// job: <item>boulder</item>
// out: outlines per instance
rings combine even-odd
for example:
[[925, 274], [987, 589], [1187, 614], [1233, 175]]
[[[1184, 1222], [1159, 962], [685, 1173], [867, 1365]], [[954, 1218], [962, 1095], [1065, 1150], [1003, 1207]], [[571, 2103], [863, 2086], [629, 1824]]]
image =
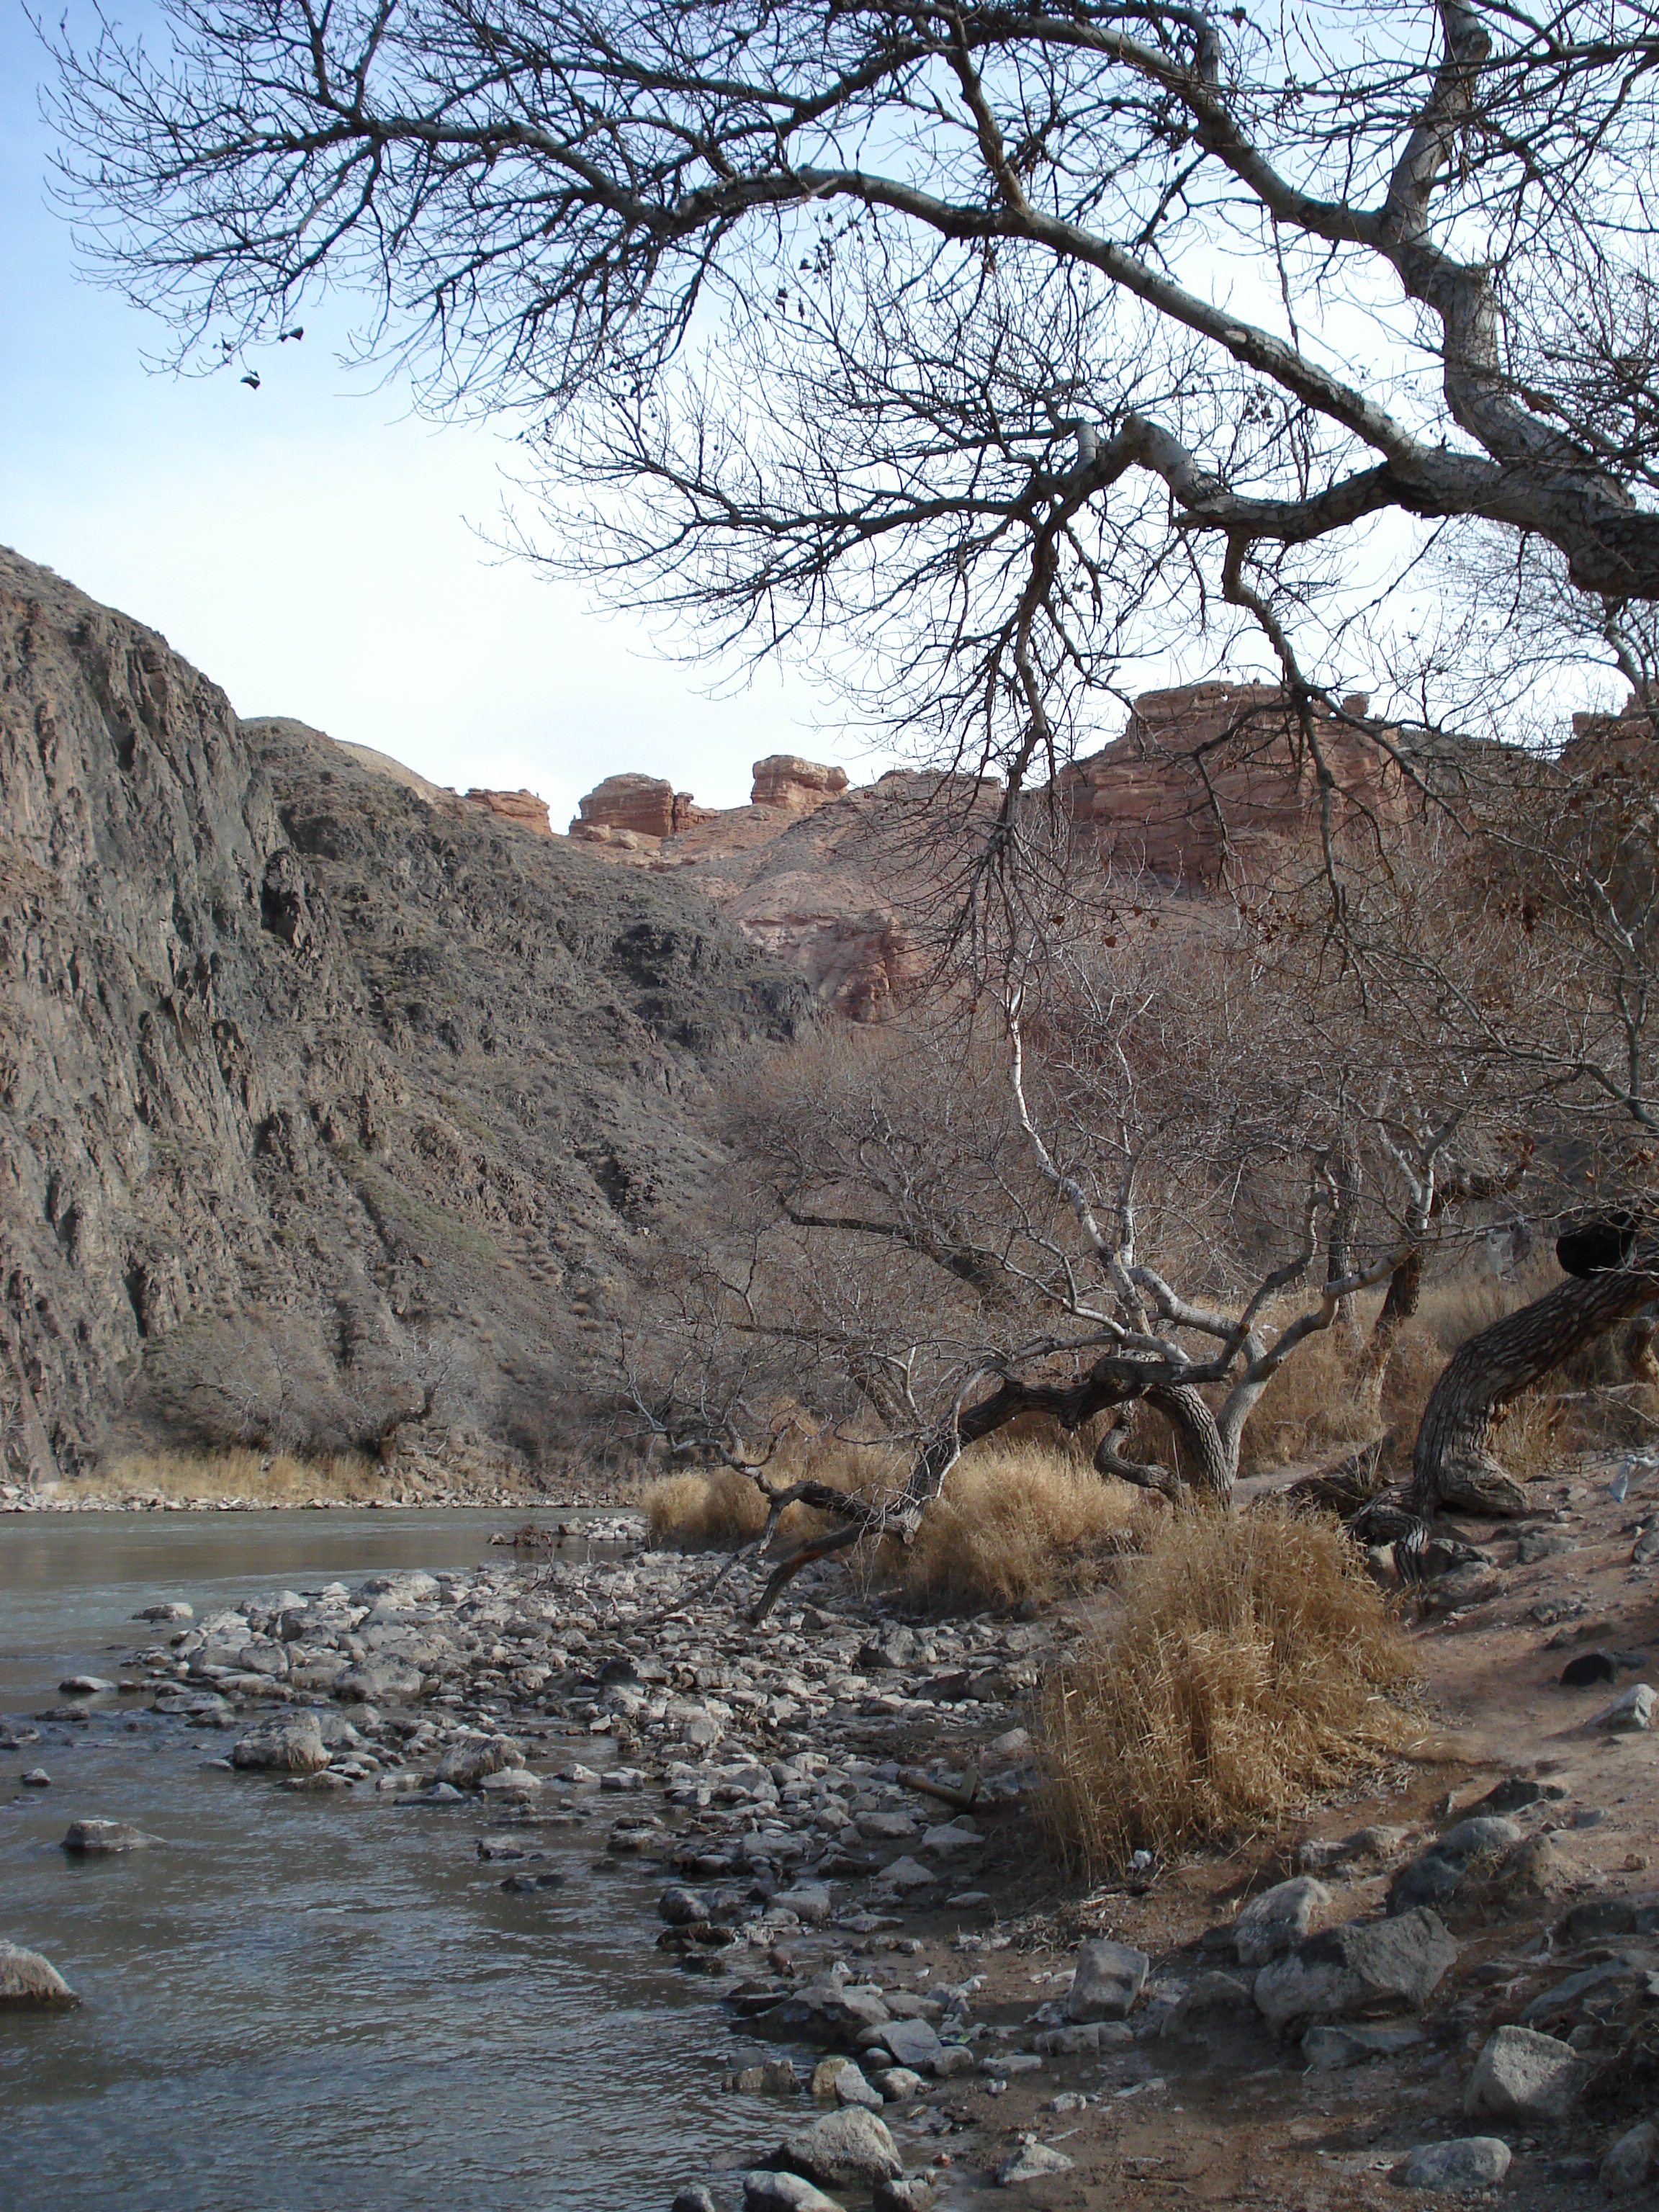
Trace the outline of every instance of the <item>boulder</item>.
[[1146, 1954], [1106, 1938], [1084, 1943], [1079, 1948], [1073, 1984], [1065, 2007], [1068, 2021], [1081, 2023], [1125, 2020], [1142, 1991], [1151, 1964]]
[[474, 787], [465, 793], [465, 801], [499, 818], [512, 821], [540, 836], [551, 836], [548, 804], [527, 789], [507, 792]]
[[71, 1854], [84, 1855], [118, 1854], [158, 1846], [164, 1840], [128, 1823], [107, 1819], [94, 1818], [72, 1821], [63, 1840], [62, 1848]]
[[1241, 1965], [1259, 1967], [1289, 1951], [1310, 1935], [1316, 1917], [1331, 1904], [1331, 1893], [1322, 1882], [1305, 1875], [1274, 1886], [1251, 1901], [1239, 1916], [1234, 1929], [1235, 1948]]
[[879, 2112], [884, 2101], [881, 2093], [872, 2086], [855, 2063], [848, 2060], [836, 2074], [832, 2087], [832, 2093], [838, 2106]]
[[329, 1757], [316, 1716], [304, 1710], [264, 1722], [236, 1741], [232, 1751], [232, 1765], [240, 1769], [264, 1770], [303, 1774], [319, 1771], [327, 1765]]
[[1654, 2164], [1659, 2134], [1652, 2122], [1643, 2122], [1633, 2127], [1612, 2145], [1601, 2165], [1599, 2176], [1602, 2187], [1611, 2192], [1620, 2192], [1643, 2186]]
[[1395, 1876], [1387, 1893], [1386, 1911], [1393, 1917], [1422, 1907], [1448, 1905], [1462, 1884], [1467, 1869], [1465, 1863], [1448, 1858], [1431, 1850], [1407, 1863]]
[[112, 1680], [85, 1674], [71, 1675], [63, 1680], [58, 1686], [61, 1693], [71, 1697], [93, 1696], [116, 1692], [118, 1686]]
[[879, 2036], [881, 2047], [887, 2051], [896, 2064], [925, 2074], [933, 2074], [937, 2069], [944, 2047], [933, 2025], [923, 2018], [893, 2020], [874, 2032]]
[[793, 1911], [802, 1923], [810, 1925], [821, 1925], [829, 1919], [832, 1900], [829, 1887], [823, 1883], [798, 1882], [787, 1890], [780, 1892], [772, 1900], [773, 1906]]
[[[1229, 2019], [1256, 2021], [1249, 1983], [1233, 1975], [1212, 1970], [1199, 1973], [1164, 2020], [1159, 2031], [1161, 2036], [1176, 2038], [1209, 2033], [1217, 2024]], [[1057, 2031], [1060, 2035], [1081, 2033], [1083, 2030]]]
[[826, 2187], [844, 2186], [872, 2190], [881, 2179], [899, 2178], [904, 2167], [886, 2124], [869, 2112], [851, 2106], [825, 2117], [786, 2138], [775, 2154], [775, 2166]]
[[1498, 2137], [1471, 2136], [1416, 2147], [1401, 2165], [1394, 2168], [1390, 2179], [1408, 2188], [1468, 2192], [1495, 2185], [1505, 2178], [1512, 2160], [1509, 2146]]
[[665, 1890], [659, 1900], [658, 1911], [660, 1917], [671, 1926], [685, 1926], [706, 1923], [711, 1919], [709, 1905], [698, 1892], [676, 1884]]
[[1522, 2027], [1504, 2026], [1493, 2032], [1482, 2049], [1464, 2093], [1464, 2111], [1468, 2117], [1488, 2116], [1516, 2121], [1559, 2121], [1567, 2118], [1587, 2081], [1590, 2069], [1586, 2061], [1564, 2042]]
[[1522, 1831], [1512, 1820], [1491, 1814], [1462, 1819], [1437, 1839], [1432, 1849], [1438, 1856], [1461, 1863], [1476, 1856], [1505, 1850], [1522, 1840]]
[[933, 2191], [928, 2182], [921, 2176], [908, 2179], [889, 2180], [878, 2184], [872, 2196], [872, 2212], [930, 2212], [934, 2202]]
[[81, 2001], [47, 1959], [37, 1952], [0, 1940], [0, 2008], [48, 2008], [74, 2006]]
[[1419, 2009], [1458, 1956], [1458, 1946], [1434, 1911], [1418, 1908], [1380, 1923], [1350, 1923], [1316, 1934], [1288, 1955], [1261, 1968], [1253, 1986], [1255, 2004], [1277, 2034], [1298, 2033], [1309, 2025]]

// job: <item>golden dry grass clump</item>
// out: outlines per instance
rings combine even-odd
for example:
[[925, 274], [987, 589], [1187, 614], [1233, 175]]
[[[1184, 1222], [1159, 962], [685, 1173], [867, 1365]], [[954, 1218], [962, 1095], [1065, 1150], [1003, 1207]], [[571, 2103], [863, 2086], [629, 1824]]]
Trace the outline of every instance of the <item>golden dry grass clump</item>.
[[1104, 1554], [1121, 1548], [1140, 1501], [1124, 1484], [1103, 1480], [1086, 1463], [1044, 1443], [1033, 1441], [1001, 1447], [985, 1445], [964, 1454], [948, 1478], [942, 1495], [928, 1507], [915, 1541], [907, 1550], [889, 1544], [878, 1565], [921, 1603], [1003, 1607], [1052, 1595]]
[[[886, 1540], [854, 1562], [874, 1581], [900, 1584], [917, 1604], [1006, 1607], [1052, 1594], [1105, 1552], [1119, 1548], [1139, 1502], [1123, 1485], [1103, 1482], [1085, 1462], [1045, 1442], [1024, 1441], [970, 1448], [951, 1472], [942, 1495], [929, 1504], [911, 1547]], [[741, 1544], [758, 1535], [765, 1522], [765, 1501], [751, 1480], [727, 1468], [661, 1477], [647, 1486], [641, 1499], [653, 1544], [690, 1549]], [[904, 1470], [887, 1452], [844, 1445], [814, 1449], [801, 1463], [772, 1468], [773, 1480], [786, 1483], [808, 1469], [816, 1480], [873, 1496], [897, 1483]], [[796, 1505], [783, 1515], [773, 1549], [780, 1554], [824, 1527], [823, 1517]]]
[[252, 1448], [233, 1447], [209, 1454], [164, 1453], [125, 1455], [112, 1458], [76, 1480], [76, 1495], [111, 1499], [211, 1500], [231, 1498], [281, 1504], [298, 1504], [317, 1495], [354, 1502], [383, 1495], [396, 1479], [379, 1460], [349, 1452], [308, 1460]]
[[1048, 1812], [1064, 1852], [1097, 1873], [1120, 1869], [1137, 1848], [1166, 1855], [1203, 1840], [1225, 1839], [1279, 1816], [1312, 1791], [1343, 1781], [1401, 1742], [1411, 1724], [1400, 1701], [1409, 1694], [1413, 1672], [1405, 1644], [1346, 1538], [1333, 1525], [1266, 1509], [1246, 1516], [1180, 1515], [1164, 1525], [1126, 1573], [1126, 1601], [1115, 1625], [1082, 1657], [1052, 1677], [1043, 1701]]

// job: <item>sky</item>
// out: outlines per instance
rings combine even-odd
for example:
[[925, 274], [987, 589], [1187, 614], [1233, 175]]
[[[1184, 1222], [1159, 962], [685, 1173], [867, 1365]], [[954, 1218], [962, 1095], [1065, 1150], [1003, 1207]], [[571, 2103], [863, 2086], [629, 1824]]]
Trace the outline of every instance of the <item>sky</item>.
[[[416, 420], [404, 390], [345, 372], [311, 315], [307, 341], [261, 354], [257, 392], [230, 374], [182, 379], [145, 369], [162, 336], [152, 319], [77, 276], [70, 229], [46, 202], [49, 139], [36, 105], [47, 61], [17, 0], [0, 5], [0, 542], [153, 628], [227, 691], [241, 714], [284, 714], [394, 756], [440, 785], [532, 790], [549, 801], [556, 828], [602, 776], [628, 769], [665, 776], [708, 805], [745, 802], [755, 758], [782, 750], [841, 762], [859, 782], [886, 764], [805, 681], [768, 673], [713, 697], [709, 673], [678, 662], [635, 617], [606, 617], [577, 589], [497, 554], [484, 538], [500, 525], [509, 450], [487, 429]], [[113, 0], [109, 11], [128, 30], [154, 19], [145, 0]]]

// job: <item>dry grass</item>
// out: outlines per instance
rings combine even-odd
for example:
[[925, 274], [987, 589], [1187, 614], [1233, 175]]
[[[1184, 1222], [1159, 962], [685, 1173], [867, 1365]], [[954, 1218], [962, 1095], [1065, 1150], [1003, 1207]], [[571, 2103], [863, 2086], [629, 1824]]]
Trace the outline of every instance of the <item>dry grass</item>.
[[1077, 1662], [1058, 1671], [1047, 1689], [1044, 1709], [1048, 1812], [1064, 1852], [1097, 1874], [1121, 1868], [1137, 1848], [1165, 1856], [1201, 1841], [1231, 1838], [1383, 1758], [1411, 1726], [1398, 1700], [1408, 1692], [1413, 1674], [1404, 1642], [1342, 1534], [1322, 1522], [1262, 1510], [1244, 1516], [1181, 1516], [1164, 1525], [1127, 1573], [1127, 1597], [1118, 1624]]
[[[1008, 1607], [1075, 1583], [1103, 1553], [1121, 1548], [1139, 1501], [1121, 1484], [1102, 1482], [1079, 1447], [1030, 1438], [971, 1447], [951, 1473], [943, 1496], [930, 1504], [912, 1546], [886, 1540], [848, 1561], [872, 1582], [899, 1584], [917, 1605]], [[686, 1549], [732, 1547], [757, 1537], [765, 1522], [765, 1502], [750, 1480], [723, 1468], [659, 1478], [641, 1494], [653, 1544]], [[840, 1443], [796, 1449], [769, 1469], [772, 1480], [787, 1482], [805, 1473], [837, 1487], [877, 1494], [903, 1472], [887, 1452]], [[822, 1528], [823, 1517], [797, 1505], [783, 1515], [775, 1548], [781, 1553]]]
[[317, 1495], [359, 1502], [388, 1495], [400, 1486], [396, 1471], [366, 1455], [345, 1453], [313, 1461], [248, 1448], [234, 1448], [210, 1455], [171, 1453], [112, 1457], [75, 1481], [76, 1495], [118, 1501], [131, 1499], [214, 1503], [226, 1498], [279, 1504], [298, 1504]]
[[1297, 1347], [1269, 1382], [1246, 1426], [1241, 1454], [1241, 1473], [1250, 1474], [1291, 1464], [1339, 1457], [1345, 1449], [1375, 1435], [1380, 1424], [1376, 1405], [1359, 1391], [1356, 1373], [1358, 1358], [1371, 1316], [1364, 1315], [1358, 1339], [1339, 1326], [1314, 1336]]
[[943, 1496], [928, 1508], [915, 1542], [907, 1551], [889, 1543], [877, 1562], [878, 1573], [900, 1582], [915, 1601], [934, 1606], [1009, 1607], [1026, 1599], [1043, 1599], [1088, 1576], [1102, 1556], [1121, 1550], [1139, 1516], [1139, 1499], [1121, 1483], [1103, 1481], [1085, 1460], [1035, 1440], [1000, 1448], [990, 1443], [964, 1455], [948, 1479]]

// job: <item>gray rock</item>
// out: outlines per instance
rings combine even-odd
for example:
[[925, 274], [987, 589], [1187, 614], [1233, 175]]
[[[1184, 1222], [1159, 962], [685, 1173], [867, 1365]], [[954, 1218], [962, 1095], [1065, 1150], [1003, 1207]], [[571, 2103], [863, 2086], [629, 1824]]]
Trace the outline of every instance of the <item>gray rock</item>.
[[179, 1622], [193, 1620], [193, 1607], [185, 1601], [173, 1601], [158, 1602], [143, 1609], [135, 1617], [142, 1620], [157, 1622]]
[[164, 1840], [126, 1822], [94, 1818], [72, 1821], [63, 1840], [62, 1848], [68, 1852], [84, 1855], [116, 1854], [159, 1846]]
[[1391, 1917], [1427, 1906], [1436, 1907], [1449, 1904], [1463, 1881], [1468, 1863], [1443, 1856], [1436, 1850], [1421, 1855], [1400, 1869], [1392, 1881], [1387, 1894], [1386, 1910]]
[[919, 2176], [908, 2179], [888, 2180], [878, 2184], [872, 2196], [872, 2212], [930, 2212], [934, 2202], [933, 2191], [927, 2180]]
[[872, 2078], [886, 2102], [901, 2103], [913, 2101], [926, 2093], [927, 2084], [923, 2077], [911, 2069], [902, 2066], [875, 2070]]
[[509, 1766], [499, 1769], [483, 1777], [477, 1786], [480, 1795], [485, 1800], [510, 1801], [538, 1796], [543, 1786], [540, 1778], [524, 1766]]
[[1613, 2193], [1643, 2186], [1655, 2161], [1656, 2148], [1659, 2146], [1659, 2132], [1652, 2122], [1643, 2122], [1632, 2128], [1612, 2145], [1602, 2161], [1599, 2177], [1604, 2188]]
[[1069, 2021], [1082, 2023], [1122, 2020], [1127, 2016], [1144, 1986], [1151, 1962], [1146, 1954], [1107, 1938], [1083, 1943], [1079, 1948], [1073, 1984], [1065, 2010]]
[[[1213, 1970], [1200, 1973], [1164, 2018], [1159, 2031], [1161, 2036], [1176, 2038], [1207, 2033], [1217, 2022], [1230, 2018], [1246, 2019], [1254, 2026], [1255, 2020], [1250, 1984], [1235, 1976]], [[1079, 2033], [1073, 2031], [1059, 2031], [1060, 2034]]]
[[1395, 2057], [1407, 2049], [1423, 2045], [1426, 2039], [1424, 2031], [1419, 2027], [1351, 2022], [1345, 2025], [1322, 2025], [1309, 2028], [1300, 2042], [1303, 2057], [1310, 2067], [1323, 2070], [1345, 2069], [1374, 2058]]
[[880, 2091], [872, 2086], [855, 2063], [848, 2061], [837, 2071], [833, 2086], [833, 2093], [838, 2105], [879, 2112], [884, 2101]]
[[326, 1765], [329, 1757], [316, 1717], [308, 1711], [299, 1711], [268, 1720], [234, 1742], [231, 1763], [239, 1769], [275, 1771], [301, 1774], [317, 1771]]
[[904, 2167], [887, 2125], [873, 2113], [854, 2107], [830, 2114], [785, 2139], [776, 2154], [776, 2166], [823, 2186], [858, 2186], [871, 2191], [880, 2179], [899, 2178]]
[[744, 2212], [843, 2212], [837, 2201], [823, 2193], [810, 2181], [787, 2171], [773, 2171], [763, 2169], [748, 2172], [744, 2179]]
[[1294, 1953], [1261, 1969], [1254, 1986], [1255, 2002], [1276, 2033], [1288, 2035], [1312, 2024], [1419, 2009], [1458, 1956], [1458, 1946], [1434, 1912], [1421, 1908], [1380, 1923], [1349, 1923], [1310, 1937]]
[[718, 2203], [709, 2191], [701, 2186], [687, 2186], [678, 2191], [672, 2201], [670, 2212], [719, 2212]]
[[435, 1778], [459, 1788], [476, 1787], [488, 1777], [507, 1769], [522, 1767], [525, 1759], [522, 1747], [506, 1735], [465, 1736], [455, 1741], [445, 1751], [435, 1770]]
[[902, 1893], [932, 1887], [939, 1878], [937, 1870], [925, 1867], [913, 1856], [904, 1855], [884, 1869], [880, 1878], [884, 1884]]
[[908, 1814], [900, 1812], [875, 1811], [858, 1815], [854, 1824], [858, 1833], [867, 1841], [896, 1841], [908, 1839], [915, 1834], [917, 1824]]
[[1003, 2161], [997, 2172], [998, 2186], [1008, 2187], [1072, 2170], [1074, 2162], [1069, 2155], [1035, 2139], [1029, 2139]]
[[789, 1889], [779, 1893], [772, 1900], [773, 1905], [793, 1911], [801, 1922], [809, 1925], [820, 1925], [829, 1919], [831, 1908], [831, 1894], [827, 1884], [796, 1883]]
[[1331, 1903], [1331, 1893], [1322, 1883], [1305, 1874], [1275, 1886], [1251, 1901], [1239, 1916], [1234, 1929], [1235, 1945], [1241, 1965], [1257, 1967], [1293, 1948], [1311, 1932], [1316, 1917]]
[[675, 1885], [665, 1890], [659, 1900], [658, 1911], [660, 1917], [671, 1926], [685, 1926], [706, 1923], [712, 1918], [708, 1905], [700, 1893], [686, 1887]]
[[89, 1674], [76, 1674], [64, 1679], [58, 1686], [60, 1692], [68, 1696], [90, 1696], [116, 1692], [118, 1686], [113, 1680]]
[[1562, 2041], [1522, 2027], [1504, 2026], [1493, 2032], [1481, 2051], [1464, 2093], [1464, 2111], [1468, 2117], [1489, 2116], [1520, 2121], [1563, 2120], [1569, 2115], [1589, 2075], [1588, 2062]]
[[769, 2058], [754, 2066], [738, 2069], [731, 2085], [743, 2094], [799, 2094], [801, 2081], [793, 2064], [786, 2059]]
[[45, 1769], [39, 1767], [24, 1771], [21, 1777], [21, 1786], [27, 1788], [42, 1789], [51, 1787], [51, 1778]]
[[1407, 2187], [1426, 2190], [1468, 2191], [1493, 2185], [1504, 2179], [1512, 2160], [1510, 2148], [1501, 2139], [1491, 2136], [1472, 2136], [1416, 2147], [1392, 2172], [1391, 2179]]
[[925, 2074], [933, 2074], [937, 2068], [944, 2048], [933, 2025], [923, 2018], [893, 2020], [878, 2029], [881, 2044], [896, 2064]]
[[344, 1700], [374, 1702], [410, 1699], [420, 1696], [423, 1679], [418, 1668], [401, 1661], [382, 1657], [357, 1663], [336, 1677], [332, 1684], [333, 1694]]
[[1337, 1840], [1307, 1840], [1297, 1849], [1297, 1863], [1304, 1872], [1317, 1872], [1355, 1859], [1379, 1859], [1391, 1856], [1404, 1843], [1409, 1831], [1401, 1827], [1373, 1825]]
[[1514, 1821], [1498, 1815], [1486, 1815], [1463, 1819], [1437, 1839], [1432, 1849], [1439, 1857], [1462, 1863], [1478, 1855], [1504, 1850], [1522, 1840], [1522, 1832]]
[[77, 2005], [81, 2001], [47, 1959], [35, 1951], [0, 1941], [0, 2007], [52, 2008]]
[[1599, 1729], [1616, 1732], [1646, 1732], [1651, 1729], [1656, 1699], [1655, 1692], [1648, 1684], [1637, 1684], [1613, 1701], [1596, 1717], [1593, 1724]]

